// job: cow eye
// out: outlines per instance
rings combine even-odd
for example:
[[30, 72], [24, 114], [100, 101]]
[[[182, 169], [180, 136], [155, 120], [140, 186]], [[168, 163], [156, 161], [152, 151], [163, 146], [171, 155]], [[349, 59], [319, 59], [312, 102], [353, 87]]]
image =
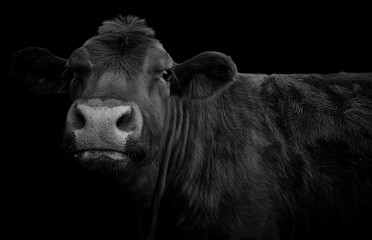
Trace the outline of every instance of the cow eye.
[[170, 69], [166, 69], [168, 70], [163, 71], [162, 76], [163, 79], [168, 82], [170, 79], [172, 73]]

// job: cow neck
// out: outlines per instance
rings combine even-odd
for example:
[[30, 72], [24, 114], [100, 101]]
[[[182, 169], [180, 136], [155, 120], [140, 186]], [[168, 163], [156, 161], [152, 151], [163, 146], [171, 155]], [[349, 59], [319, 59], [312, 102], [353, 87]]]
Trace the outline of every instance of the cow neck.
[[166, 189], [168, 177], [168, 173], [169, 165], [172, 158], [175, 162], [176, 161], [183, 157], [184, 153], [185, 153], [188, 128], [189, 123], [188, 118], [188, 113], [185, 109], [185, 105], [183, 101], [175, 98], [169, 101], [169, 107], [167, 113], [166, 122], [166, 126], [168, 126], [167, 133], [165, 137], [163, 148], [161, 148], [165, 150], [159, 152], [160, 158], [159, 168], [159, 172], [156, 186], [155, 188], [153, 200], [152, 217], [150, 229], [150, 233], [147, 240], [151, 240], [155, 239], [156, 230], [160, 205], [163, 198]]

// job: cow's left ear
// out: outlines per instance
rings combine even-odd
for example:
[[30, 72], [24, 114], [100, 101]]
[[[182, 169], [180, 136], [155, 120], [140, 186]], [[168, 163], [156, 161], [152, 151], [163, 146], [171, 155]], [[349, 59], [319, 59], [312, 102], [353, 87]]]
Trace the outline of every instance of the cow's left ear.
[[234, 80], [237, 72], [237, 67], [230, 57], [224, 54], [217, 52], [204, 52], [179, 65], [174, 68], [174, 78], [171, 82], [171, 94], [187, 96], [192, 99], [206, 98], [212, 95]]
[[20, 81], [32, 92], [38, 94], [58, 94], [69, 93], [69, 84], [73, 76], [71, 72], [67, 71], [66, 64], [66, 59], [55, 56], [45, 48], [32, 47], [28, 47], [13, 54], [10, 65], [10, 75], [14, 78]]

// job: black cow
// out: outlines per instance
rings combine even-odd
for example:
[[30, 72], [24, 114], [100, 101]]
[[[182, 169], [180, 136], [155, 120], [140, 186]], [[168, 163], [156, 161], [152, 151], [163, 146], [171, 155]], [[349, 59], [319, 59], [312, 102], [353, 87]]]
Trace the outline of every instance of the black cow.
[[372, 177], [372, 73], [300, 74], [280, 75], [246, 74], [238, 73], [236, 66], [230, 57], [218, 52], [204, 52], [181, 64], [176, 64], [154, 36], [154, 31], [145, 25], [145, 21], [132, 16], [120, 17], [104, 23], [98, 30], [98, 35], [89, 39], [83, 46], [75, 50], [67, 60], [53, 55], [44, 48], [28, 48], [14, 54], [12, 65], [12, 76], [21, 79], [34, 93], [51, 94], [70, 93], [73, 102], [67, 116], [63, 145], [64, 150], [86, 167], [113, 175], [138, 204], [143, 239], [290, 239], [361, 239], [371, 233]]

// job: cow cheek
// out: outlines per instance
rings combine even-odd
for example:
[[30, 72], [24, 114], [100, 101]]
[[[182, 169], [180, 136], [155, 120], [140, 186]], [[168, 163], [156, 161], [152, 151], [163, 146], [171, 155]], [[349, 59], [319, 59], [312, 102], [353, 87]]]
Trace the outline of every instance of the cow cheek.
[[164, 130], [164, 126], [166, 119], [166, 115], [168, 98], [166, 97], [166, 93], [159, 91], [158, 90], [156, 95], [155, 90], [152, 95], [148, 96], [150, 98], [145, 102], [149, 104], [143, 107], [145, 108], [144, 113], [148, 127], [149, 127], [153, 138], [160, 138], [163, 133], [165, 132]]

